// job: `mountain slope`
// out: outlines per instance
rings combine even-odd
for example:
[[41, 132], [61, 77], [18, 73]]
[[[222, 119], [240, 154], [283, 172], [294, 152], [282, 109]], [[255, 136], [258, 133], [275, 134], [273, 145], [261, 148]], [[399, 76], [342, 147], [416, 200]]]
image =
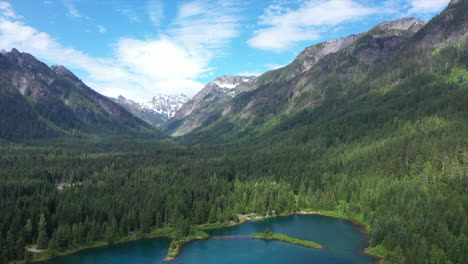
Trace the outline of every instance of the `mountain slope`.
[[145, 104], [141, 104], [125, 98], [126, 97], [120, 96], [117, 98], [109, 98], [113, 101], [117, 103], [122, 106], [130, 112], [144, 121], [153, 126], [157, 126], [162, 124], [172, 118], [176, 113], [189, 99], [187, 96], [183, 95], [160, 95], [153, 97], [153, 99]]
[[[415, 19], [403, 19], [384, 22], [377, 25], [370, 31], [353, 38], [349, 41], [344, 41], [346, 47], [340, 51], [323, 56], [304, 72], [297, 74], [304, 64], [301, 60], [296, 59], [293, 63], [281, 69], [265, 73], [256, 79], [249, 91], [242, 93], [230, 100], [211, 108], [210, 117], [206, 122], [195, 124], [196, 129], [184, 139], [188, 141], [199, 140], [206, 142], [223, 142], [235, 139], [243, 138], [247, 135], [254, 136], [261, 135], [285, 122], [299, 113], [325, 105], [332, 106], [327, 111], [335, 111], [344, 105], [358, 98], [381, 93], [387, 93], [418, 72], [435, 74], [440, 71], [460, 76], [451, 78], [459, 78], [463, 84], [464, 76], [463, 61], [459, 66], [447, 62], [443, 68], [433, 56], [443, 51], [447, 57], [462, 61], [466, 53], [461, 52], [460, 58], [454, 58], [450, 52], [455, 53], [456, 47], [463, 48], [467, 38], [468, 26], [466, 15], [466, 1], [452, 1], [444, 11], [428, 23]], [[177, 131], [178, 127], [176, 122], [168, 131]], [[184, 121], [197, 120], [189, 115]], [[194, 123], [183, 124], [188, 127]], [[178, 130], [183, 134], [187, 132]]]
[[206, 111], [191, 111], [188, 116], [183, 117], [176, 115], [176, 118], [167, 124], [166, 130], [173, 135], [182, 135], [194, 131], [209, 130], [218, 134], [231, 133], [231, 127], [235, 127], [239, 136], [244, 134], [267, 122], [277, 123], [277, 119], [284, 115], [290, 115], [323, 103], [328, 93], [333, 93], [334, 80], [354, 77], [359, 74], [365, 75], [365, 72], [386, 60], [427, 23], [423, 21], [412, 18], [398, 20], [385, 22], [377, 25], [369, 32], [350, 36], [342, 39], [324, 42], [308, 48], [303, 52], [290, 64], [280, 69], [268, 72], [254, 80], [249, 88], [243, 93], [229, 100], [209, 106], [205, 106]]
[[[54, 66], [50, 68], [30, 55], [14, 49], [10, 52], [2, 52], [0, 56], [0, 78], [3, 84], [0, 89], [1, 97], [9, 101], [1, 107], [2, 120], [4, 124], [0, 129], [0, 134], [2, 138], [12, 139], [77, 134], [111, 133], [148, 134], [158, 133], [141, 120], [135, 117], [120, 106], [86, 86], [81, 80], [63, 66]], [[18, 118], [12, 119], [8, 116], [9, 111], [14, 111]], [[14, 129], [17, 133], [11, 133]]]
[[226, 102], [239, 95], [252, 89], [256, 78], [252, 76], [223, 76], [217, 78], [212, 82], [208, 84], [196, 95], [179, 109], [172, 119], [164, 125], [165, 129], [174, 136], [177, 136], [189, 133], [196, 129], [209, 123], [213, 120], [219, 117], [219, 112]]

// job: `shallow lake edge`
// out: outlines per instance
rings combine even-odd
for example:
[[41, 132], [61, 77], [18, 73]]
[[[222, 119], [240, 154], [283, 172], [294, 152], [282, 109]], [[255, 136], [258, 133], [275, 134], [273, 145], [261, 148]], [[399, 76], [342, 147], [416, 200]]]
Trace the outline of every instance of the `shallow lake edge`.
[[[366, 244], [361, 248], [359, 253], [373, 258], [372, 264], [379, 264], [383, 258], [381, 256], [370, 254], [364, 250], [369, 247], [369, 233], [367, 230], [367, 225], [353, 218], [344, 217], [323, 213], [319, 211], [310, 212], [306, 211], [300, 211], [278, 215], [256, 216], [243, 219], [237, 223], [230, 223], [227, 225], [219, 227], [207, 228], [201, 228], [201, 230], [212, 230], [233, 227], [241, 225], [249, 221], [260, 221], [268, 219], [296, 215], [317, 215], [349, 221], [355, 226], [361, 235], [365, 238]], [[163, 235], [158, 235], [115, 242], [111, 245], [96, 245], [82, 248], [63, 253], [53, 257], [35, 260], [10, 262], [10, 264], [21, 264], [19, 263], [28, 264], [43, 263], [64, 257], [77, 254], [87, 250], [99, 248], [110, 247], [114, 245], [159, 238], [166, 238], [170, 240], [173, 239], [171, 235], [161, 234]], [[179, 254], [172, 258], [165, 257], [164, 261], [170, 262], [176, 260], [182, 252], [184, 246], [192, 242], [210, 239], [209, 238], [187, 241], [179, 250]]]

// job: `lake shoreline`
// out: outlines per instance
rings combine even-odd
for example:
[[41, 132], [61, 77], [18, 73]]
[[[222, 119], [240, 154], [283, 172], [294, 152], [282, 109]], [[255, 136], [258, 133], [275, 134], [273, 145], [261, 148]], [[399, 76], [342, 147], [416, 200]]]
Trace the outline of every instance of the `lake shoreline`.
[[[8, 264], [20, 264], [18, 263], [27, 264], [43, 263], [48, 262], [54, 260], [58, 258], [74, 255], [79, 253], [85, 251], [93, 249], [109, 247], [116, 245], [139, 241], [149, 240], [159, 238], [166, 238], [170, 240], [172, 236], [168, 235], [153, 235], [155, 236], [150, 236], [141, 238], [129, 239], [125, 240], [117, 241], [111, 244], [101, 244], [84, 247], [81, 248], [68, 251], [59, 253], [55, 256], [43, 259], [39, 259], [26, 261], [21, 261], [11, 262]], [[41, 252], [44, 252], [48, 250], [45, 250]]]
[[[210, 227], [207, 223], [208, 227], [204, 227], [204, 225], [199, 225], [200, 230], [211, 230], [232, 227], [238, 226], [250, 221], [260, 221], [272, 218], [283, 217], [295, 215], [319, 215], [349, 221], [355, 225], [363, 236], [367, 244], [362, 248], [360, 253], [371, 257], [374, 259], [373, 264], [378, 264], [383, 257], [366, 252], [365, 249], [369, 247], [369, 233], [367, 230], [367, 225], [355, 219], [351, 218], [327, 214], [319, 211], [303, 211], [292, 212], [286, 214], [262, 216], [258, 215], [242, 216], [242, 219], [238, 222], [227, 222], [227, 224], [222, 224], [218, 226]], [[118, 244], [121, 244], [138, 241], [159, 238], [166, 238], [172, 241], [174, 239], [171, 234], [160, 234], [151, 236], [141, 238], [129, 239], [115, 242], [111, 245], [106, 244], [89, 246], [63, 253], [60, 253], [56, 256], [44, 259], [11, 262], [10, 264], [17, 264], [21, 263], [25, 264], [44, 263], [58, 258], [72, 255], [91, 249], [106, 247]], [[179, 247], [179, 254], [173, 257], [168, 256], [163, 260], [169, 262], [177, 259], [184, 246], [196, 240], [207, 240], [209, 237], [202, 239], [195, 239], [189, 240]]]

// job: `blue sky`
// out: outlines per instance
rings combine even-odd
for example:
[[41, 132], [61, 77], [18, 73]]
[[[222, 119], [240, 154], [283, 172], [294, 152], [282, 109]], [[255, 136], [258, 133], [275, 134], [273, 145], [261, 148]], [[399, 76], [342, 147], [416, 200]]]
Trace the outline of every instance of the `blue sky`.
[[104, 95], [115, 97], [119, 95], [144, 103], [157, 94], [185, 94], [192, 96], [218, 75], [257, 75], [290, 63], [304, 48], [320, 42], [366, 31], [379, 22], [405, 17], [416, 17], [427, 20], [438, 14], [448, 4], [449, 0], [235, 0], [7, 0], [0, 0], [0, 49], [10, 50], [15, 48], [33, 55], [50, 65], [61, 64], [73, 71], [91, 87]]

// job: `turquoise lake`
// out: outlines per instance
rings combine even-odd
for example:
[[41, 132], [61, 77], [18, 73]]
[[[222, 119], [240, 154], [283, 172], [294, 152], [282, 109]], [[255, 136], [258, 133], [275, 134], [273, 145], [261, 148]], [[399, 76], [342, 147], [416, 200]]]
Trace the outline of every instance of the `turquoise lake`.
[[[247, 222], [239, 226], [207, 231], [213, 238], [206, 240], [193, 242], [185, 246], [176, 260], [169, 262], [164, 261], [170, 241], [164, 238], [151, 239], [120, 244], [107, 247], [92, 249], [73, 255], [60, 258], [46, 263], [51, 264], [145, 264], [168, 263], [180, 264], [257, 263], [284, 263], [299, 264], [303, 263], [330, 264], [366, 264], [373, 263], [373, 259], [369, 256], [363, 254], [362, 250], [366, 245], [366, 241], [358, 227], [348, 221], [317, 215], [295, 215], [268, 219], [263, 221]], [[282, 233], [297, 238], [314, 241], [324, 245], [326, 249], [312, 249], [276, 241], [266, 241], [246, 238], [246, 235], [263, 232], [267, 226], [275, 233]]]

